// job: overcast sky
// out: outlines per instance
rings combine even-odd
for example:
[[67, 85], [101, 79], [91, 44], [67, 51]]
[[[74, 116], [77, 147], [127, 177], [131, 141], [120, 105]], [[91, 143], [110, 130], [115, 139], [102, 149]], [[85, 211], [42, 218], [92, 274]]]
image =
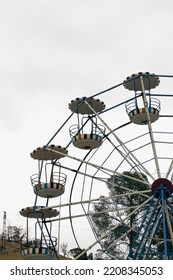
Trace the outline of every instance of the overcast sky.
[[[172, 53], [173, 47], [173, 2], [169, 0], [148, 0], [142, 1], [134, 0], [12, 0], [0, 0], [0, 128], [1, 166], [0, 175], [1, 181], [0, 188], [1, 192], [0, 201], [0, 228], [2, 229], [3, 210], [7, 212], [8, 223], [19, 225], [23, 225], [24, 218], [20, 217], [19, 209], [32, 205], [34, 201], [34, 197], [30, 182], [30, 177], [35, 171], [36, 165], [30, 157], [30, 153], [37, 147], [46, 144], [51, 137], [69, 115], [68, 103], [73, 99], [79, 96], [89, 96], [123, 81], [128, 75], [141, 71], [147, 71], [159, 74], [172, 74], [173, 57]], [[63, 145], [63, 139], [59, 139], [59, 145]]]

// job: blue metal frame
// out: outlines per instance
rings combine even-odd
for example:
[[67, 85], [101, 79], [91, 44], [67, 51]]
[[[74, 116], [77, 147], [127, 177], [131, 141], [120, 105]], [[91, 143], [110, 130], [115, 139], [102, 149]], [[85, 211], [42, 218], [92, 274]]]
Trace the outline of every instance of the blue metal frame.
[[[163, 259], [167, 260], [169, 259], [173, 259], [173, 250], [169, 251], [169, 241], [171, 238], [169, 231], [166, 217], [165, 206], [167, 206], [173, 215], [173, 207], [171, 204], [170, 200], [173, 201], [173, 197], [168, 189], [162, 184], [159, 188], [157, 188], [154, 194], [146, 211], [142, 221], [139, 227], [133, 243], [128, 255], [127, 259], [139, 260], [146, 259]], [[159, 252], [156, 244], [154, 244], [158, 230], [163, 230], [163, 251]], [[170, 220], [173, 225], [173, 221]], [[159, 206], [160, 203], [160, 208]]]

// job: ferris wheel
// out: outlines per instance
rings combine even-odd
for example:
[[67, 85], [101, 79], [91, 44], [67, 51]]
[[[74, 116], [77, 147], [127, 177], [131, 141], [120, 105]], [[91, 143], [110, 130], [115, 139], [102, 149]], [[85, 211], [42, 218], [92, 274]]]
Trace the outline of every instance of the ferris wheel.
[[[77, 97], [69, 103], [70, 114], [46, 145], [36, 148], [31, 154], [31, 158], [39, 162], [36, 173], [30, 177], [35, 197], [34, 205], [21, 209], [20, 214], [27, 218], [27, 228], [30, 218], [35, 218], [35, 229], [37, 244], [30, 244], [28, 238], [22, 250], [23, 256], [27, 259], [46, 259], [59, 258], [59, 253], [57, 247], [60, 235], [52, 236], [52, 230], [54, 225], [58, 220], [60, 232], [62, 221], [68, 223], [72, 229], [68, 231], [68, 236], [74, 239], [77, 247], [84, 248], [77, 258], [96, 246], [100, 247], [102, 251], [111, 258], [118, 258], [113, 253], [123, 251], [119, 258], [132, 259], [173, 259], [173, 253], [173, 157], [172, 150], [173, 138], [172, 119], [173, 121], [172, 106], [173, 94], [169, 92], [169, 84], [173, 76], [155, 74], [147, 72], [140, 72], [127, 77], [123, 82], [90, 97]], [[165, 85], [167, 93], [157, 92], [162, 82], [168, 81]], [[86, 232], [81, 234], [79, 227], [85, 225], [87, 228]], [[99, 229], [98, 223], [102, 221], [102, 225]], [[58, 144], [63, 142], [63, 147]], [[39, 199], [43, 202], [40, 206]]]

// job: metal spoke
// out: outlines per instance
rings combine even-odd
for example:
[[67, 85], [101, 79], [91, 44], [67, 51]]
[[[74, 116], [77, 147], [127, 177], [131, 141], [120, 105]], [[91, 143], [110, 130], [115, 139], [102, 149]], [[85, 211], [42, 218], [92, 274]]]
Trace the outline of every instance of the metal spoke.
[[140, 77], [141, 81], [141, 85], [143, 94], [143, 99], [144, 105], [147, 115], [148, 121], [147, 123], [149, 131], [150, 138], [153, 152], [156, 168], [158, 176], [159, 179], [161, 177], [161, 175], [158, 159], [155, 143], [154, 139], [154, 135], [153, 134], [151, 122], [148, 108], [148, 103], [146, 97], [144, 83], [142, 75]]

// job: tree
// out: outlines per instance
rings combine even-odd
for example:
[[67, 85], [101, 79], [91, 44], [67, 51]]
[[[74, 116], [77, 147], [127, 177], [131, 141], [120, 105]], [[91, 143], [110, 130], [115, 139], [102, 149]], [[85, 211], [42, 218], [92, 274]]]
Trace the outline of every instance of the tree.
[[86, 254], [85, 249], [83, 249], [76, 247], [78, 248], [74, 248], [70, 250], [70, 252], [74, 258], [78, 258], [76, 257], [79, 256], [83, 251], [83, 254], [77, 259], [80, 260], [91, 260], [93, 259], [93, 255], [91, 252], [88, 256], [87, 253]]
[[61, 252], [62, 252], [64, 257], [69, 257], [70, 252], [69, 252], [67, 248], [68, 244], [66, 243], [62, 243], [60, 247], [61, 247]]
[[[107, 254], [110, 259], [124, 259], [132, 245], [134, 237], [136, 234], [139, 222], [146, 208], [142, 207], [137, 211], [133, 213], [134, 208], [139, 205], [143, 203], [146, 199], [146, 197], [139, 194], [136, 192], [141, 191], [146, 190], [150, 191], [147, 178], [144, 174], [133, 172], [126, 171], [119, 175], [115, 175], [110, 177], [107, 182], [107, 185], [109, 193], [109, 199], [102, 197], [99, 203], [94, 205], [94, 214], [92, 215], [92, 219], [97, 237], [101, 239], [102, 236], [106, 235], [107, 236], [101, 240], [100, 244], [102, 248], [102, 252]], [[137, 193], [131, 194], [130, 195], [131, 190]]]
[[21, 238], [23, 231], [24, 230], [20, 227], [14, 226], [8, 226], [7, 229], [7, 239], [8, 241], [19, 242]]

